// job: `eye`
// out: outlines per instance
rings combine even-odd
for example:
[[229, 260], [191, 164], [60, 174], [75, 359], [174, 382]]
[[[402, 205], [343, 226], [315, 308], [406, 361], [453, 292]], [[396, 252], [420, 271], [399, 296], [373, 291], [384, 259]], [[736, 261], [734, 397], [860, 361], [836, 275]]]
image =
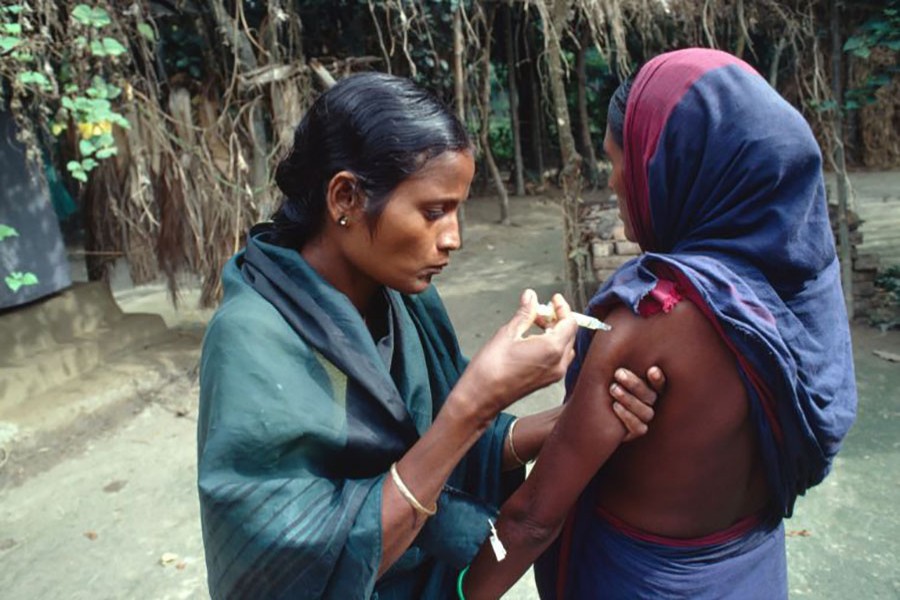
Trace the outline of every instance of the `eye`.
[[436, 206], [430, 206], [423, 209], [423, 214], [427, 221], [435, 221], [439, 219], [445, 215], [447, 211], [446, 205], [438, 205]]

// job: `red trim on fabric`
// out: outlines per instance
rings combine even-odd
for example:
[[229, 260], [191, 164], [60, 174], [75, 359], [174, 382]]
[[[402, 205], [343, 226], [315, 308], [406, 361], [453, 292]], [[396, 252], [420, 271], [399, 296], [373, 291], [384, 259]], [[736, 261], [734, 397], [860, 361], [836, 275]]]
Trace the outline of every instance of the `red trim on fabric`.
[[560, 538], [560, 548], [558, 560], [558, 569], [556, 585], [556, 599], [561, 600], [564, 596], [571, 550], [571, 547], [577, 510], [577, 504], [570, 512], [567, 518], [562, 532]]
[[652, 316], [660, 312], [669, 313], [683, 298], [676, 284], [672, 281], [659, 278], [653, 290], [638, 303], [638, 311], [641, 317], [646, 317]]
[[664, 546], [680, 548], [694, 548], [722, 544], [740, 538], [763, 522], [763, 513], [755, 513], [742, 518], [727, 528], [704, 536], [692, 538], [674, 538], [655, 534], [636, 528], [610, 513], [600, 506], [596, 506], [595, 511], [598, 517], [602, 518], [612, 527], [624, 535], [637, 540]]
[[657, 276], [667, 278], [674, 281], [685, 298], [689, 299], [706, 317], [723, 341], [729, 348], [748, 377], [752, 386], [760, 399], [763, 410], [771, 427], [776, 441], [779, 445], [783, 445], [783, 434], [776, 414], [774, 397], [766, 385], [764, 379], [755, 370], [746, 358], [739, 352], [725, 332], [714, 313], [688, 278], [680, 271], [668, 265], [656, 264], [653, 269]]
[[758, 74], [751, 66], [734, 56], [721, 51], [699, 48], [691, 48], [663, 54], [646, 63], [638, 73], [631, 89], [626, 107], [623, 138], [624, 174], [628, 215], [639, 245], [646, 251], [657, 251], [650, 204], [648, 178], [649, 164], [656, 152], [662, 132], [672, 111], [698, 79], [711, 70], [732, 64]]

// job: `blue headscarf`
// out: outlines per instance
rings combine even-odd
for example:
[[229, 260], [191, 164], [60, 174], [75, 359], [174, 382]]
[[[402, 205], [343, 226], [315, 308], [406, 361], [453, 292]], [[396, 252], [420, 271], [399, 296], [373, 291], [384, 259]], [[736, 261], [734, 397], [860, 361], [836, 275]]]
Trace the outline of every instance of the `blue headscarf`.
[[[790, 516], [796, 497], [823, 479], [856, 415], [856, 391], [849, 329], [839, 277], [840, 270], [827, 211], [819, 148], [804, 118], [743, 61], [721, 51], [689, 49], [664, 54], [647, 63], [639, 72], [628, 98], [623, 143], [627, 209], [637, 240], [647, 253], [623, 266], [601, 288], [588, 305], [591, 312], [619, 301], [637, 312], [640, 301], [655, 287], [660, 266], [673, 274], [735, 353], [751, 402], [770, 485], [784, 515]], [[573, 383], [591, 338], [580, 333], [577, 358], [567, 381]]]

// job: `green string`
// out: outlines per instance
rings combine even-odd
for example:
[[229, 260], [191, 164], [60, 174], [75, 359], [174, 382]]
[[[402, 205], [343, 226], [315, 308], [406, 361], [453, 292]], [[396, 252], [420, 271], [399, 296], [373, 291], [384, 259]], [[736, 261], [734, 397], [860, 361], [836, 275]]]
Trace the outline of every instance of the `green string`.
[[465, 600], [463, 589], [463, 581], [465, 576], [469, 569], [470, 565], [467, 565], [460, 573], [458, 578], [457, 587], [458, 596], [459, 600]]

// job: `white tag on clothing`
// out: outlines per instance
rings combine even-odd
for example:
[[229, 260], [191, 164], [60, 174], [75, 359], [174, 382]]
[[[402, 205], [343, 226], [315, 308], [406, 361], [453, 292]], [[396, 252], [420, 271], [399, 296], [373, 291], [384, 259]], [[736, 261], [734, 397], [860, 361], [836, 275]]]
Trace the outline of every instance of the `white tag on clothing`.
[[493, 522], [489, 518], [489, 523], [492, 533], [490, 539], [491, 546], [498, 562], [502, 561], [506, 557], [507, 553], [499, 537]]

